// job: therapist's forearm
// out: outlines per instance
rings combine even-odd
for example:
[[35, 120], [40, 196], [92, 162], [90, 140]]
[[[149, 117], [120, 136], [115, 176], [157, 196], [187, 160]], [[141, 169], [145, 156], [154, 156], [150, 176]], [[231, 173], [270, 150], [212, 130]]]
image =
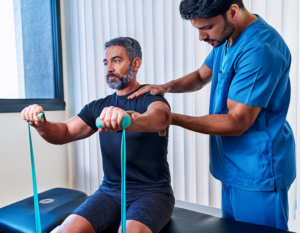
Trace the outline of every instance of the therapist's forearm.
[[208, 68], [204, 63], [199, 69], [183, 77], [176, 80], [174, 80], [164, 85], [165, 92], [174, 93], [184, 93], [198, 91], [211, 81], [212, 77], [212, 69]]
[[201, 89], [204, 85], [205, 84], [201, 82], [199, 72], [197, 71], [194, 72], [189, 74], [183, 77], [172, 81], [164, 85], [167, 90], [168, 93], [185, 93], [197, 91]]
[[246, 127], [235, 119], [234, 117], [229, 114], [224, 114], [208, 115], [200, 117], [195, 117], [178, 114], [172, 113], [172, 125], [179, 126], [192, 131], [204, 134], [214, 135], [231, 136], [240, 136], [246, 131]]
[[197, 91], [199, 90], [206, 85], [206, 83], [202, 81], [198, 70], [196, 71], [191, 73], [183, 77], [172, 81], [164, 85], [168, 93], [185, 93]]

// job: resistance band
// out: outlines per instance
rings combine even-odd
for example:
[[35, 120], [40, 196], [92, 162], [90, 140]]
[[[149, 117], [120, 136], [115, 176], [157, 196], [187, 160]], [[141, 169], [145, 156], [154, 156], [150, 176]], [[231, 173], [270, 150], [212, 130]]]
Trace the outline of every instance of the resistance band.
[[[36, 227], [36, 231], [37, 233], [41, 233], [41, 228], [40, 213], [39, 209], [38, 196], [37, 187], [35, 170], [34, 157], [33, 152], [31, 134], [30, 129], [30, 125], [28, 122], [29, 145], [30, 147], [31, 162], [32, 178], [33, 185], [34, 201], [35, 217]], [[37, 116], [43, 119], [44, 122], [44, 115], [43, 113], [39, 113]]]
[[[121, 148], [121, 217], [122, 233], [126, 233], [126, 141], [125, 128], [126, 128], [131, 124], [131, 120], [129, 116], [124, 116], [122, 120], [122, 128], [123, 128]], [[41, 233], [41, 226], [39, 206], [38, 200], [38, 196], [36, 178], [34, 159], [32, 143], [30, 128], [30, 124], [28, 122], [28, 129], [29, 141], [31, 160], [32, 179], [33, 183], [34, 203], [35, 212], [36, 232]], [[99, 128], [103, 128], [102, 126], [99, 118], [97, 118], [96, 121], [96, 126]], [[40, 112], [37, 116], [43, 119], [44, 122], [44, 114]], [[132, 114], [132, 111], [128, 111], [128, 113]]]
[[[121, 232], [124, 233], [126, 233], [126, 141], [125, 128], [126, 128], [131, 124], [131, 120], [130, 117], [126, 116], [124, 116], [122, 120], [122, 126], [123, 130], [122, 134], [121, 151], [121, 224], [122, 228]], [[96, 121], [96, 126], [99, 128], [103, 128], [100, 121], [100, 118], [97, 118]]]

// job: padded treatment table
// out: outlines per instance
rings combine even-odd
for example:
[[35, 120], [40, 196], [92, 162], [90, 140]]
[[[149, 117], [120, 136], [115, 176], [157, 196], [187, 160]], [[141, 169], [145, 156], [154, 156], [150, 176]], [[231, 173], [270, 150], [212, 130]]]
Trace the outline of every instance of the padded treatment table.
[[[269, 227], [256, 225], [219, 218], [204, 214], [188, 210], [175, 207], [171, 219], [161, 233], [227, 233], [285, 233], [289, 232]], [[60, 188], [56, 188], [39, 194], [39, 201], [53, 198], [54, 202], [47, 204], [39, 204], [40, 208], [42, 228], [42, 233], [48, 233], [63, 222], [65, 218], [77, 208], [87, 197], [85, 193], [75, 190]], [[7, 233], [21, 233], [19, 232], [31, 233], [35, 232], [35, 222], [33, 200], [33, 196], [0, 209], [0, 233], [2, 228]], [[118, 227], [120, 225], [115, 225], [103, 233], [117, 233]]]
[[[188, 210], [175, 207], [170, 221], [166, 226], [160, 233], [286, 233], [290, 231], [281, 230], [270, 227], [264, 226], [255, 225], [226, 219], [219, 218], [204, 214]], [[118, 225], [106, 230], [105, 233], [117, 233]]]
[[[76, 190], [69, 189], [63, 188], [55, 188], [38, 194], [39, 203], [41, 221], [42, 233], [48, 233], [63, 222], [67, 216], [71, 214], [77, 207], [87, 199], [87, 195], [83, 192]], [[7, 233], [35, 233], [36, 229], [34, 207], [34, 201], [32, 196], [28, 198], [23, 200], [2, 208], [0, 208], [0, 232], [3, 231]]]

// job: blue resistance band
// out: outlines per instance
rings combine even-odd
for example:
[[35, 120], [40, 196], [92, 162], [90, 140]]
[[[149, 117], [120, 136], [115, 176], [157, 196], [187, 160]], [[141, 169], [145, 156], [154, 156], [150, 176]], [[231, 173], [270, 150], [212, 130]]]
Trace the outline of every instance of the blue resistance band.
[[[121, 147], [121, 227], [122, 225], [121, 230], [122, 233], [126, 233], [126, 141], [125, 128], [126, 128], [131, 124], [131, 120], [130, 117], [126, 116], [124, 116], [122, 120], [122, 127], [123, 129]], [[99, 128], [103, 128], [102, 126], [99, 118], [97, 118], [96, 121], [96, 126]]]
[[[31, 134], [30, 129], [30, 125], [28, 122], [29, 145], [30, 145], [31, 164], [32, 176], [33, 187], [34, 199], [35, 218], [36, 226], [36, 232], [38, 233], [42, 233], [41, 228], [40, 213], [39, 208], [38, 195], [36, 179], [35, 166], [34, 161], [34, 157], [33, 152]], [[40, 114], [36, 115], [44, 120], [44, 114], [42, 113], [38, 113]]]

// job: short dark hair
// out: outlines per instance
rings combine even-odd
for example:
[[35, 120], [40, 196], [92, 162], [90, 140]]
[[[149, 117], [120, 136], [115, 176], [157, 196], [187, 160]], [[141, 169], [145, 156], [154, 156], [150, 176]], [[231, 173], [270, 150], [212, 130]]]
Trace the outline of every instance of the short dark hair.
[[188, 20], [199, 18], [211, 18], [215, 17], [219, 15], [223, 15], [223, 17], [233, 3], [234, 4], [238, 5], [240, 9], [244, 8], [243, 0], [182, 0], [179, 7], [180, 13], [182, 18]]
[[137, 57], [141, 59], [142, 59], [142, 53], [140, 44], [135, 39], [128, 37], [116, 37], [118, 38], [110, 39], [112, 40], [106, 42], [105, 45], [105, 51], [108, 47], [115, 46], [120, 46], [124, 47], [127, 55], [130, 61], [132, 61]]

